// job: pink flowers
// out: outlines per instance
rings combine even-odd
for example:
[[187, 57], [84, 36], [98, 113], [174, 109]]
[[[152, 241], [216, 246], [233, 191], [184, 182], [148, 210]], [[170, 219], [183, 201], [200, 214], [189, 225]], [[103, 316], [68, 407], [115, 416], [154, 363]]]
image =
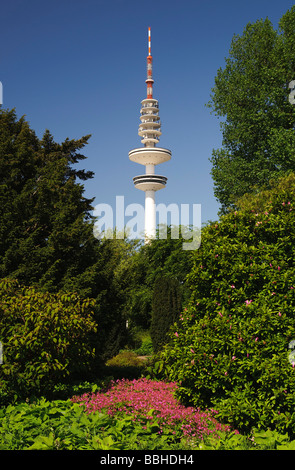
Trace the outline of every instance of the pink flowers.
[[177, 338], [179, 337], [179, 336], [177, 332], [174, 333]]
[[246, 305], [246, 306], [250, 305], [253, 301], [254, 300], [247, 300], [245, 301]]
[[[214, 410], [204, 412], [199, 409], [192, 407], [186, 407], [178, 403], [174, 395], [177, 388], [177, 384], [173, 382], [169, 383], [154, 381], [144, 378], [132, 381], [123, 379], [111, 383], [111, 387], [104, 393], [88, 394], [73, 397], [72, 401], [87, 405], [86, 406], [87, 413], [104, 410], [110, 415], [113, 416], [123, 413], [132, 415], [135, 421], [141, 422], [146, 426], [146, 419], [153, 420], [156, 415], [160, 428], [161, 433], [166, 427], [175, 429], [176, 425], [180, 429], [184, 436], [195, 436], [201, 438], [205, 435], [229, 430], [229, 426], [225, 426], [217, 422], [213, 416]], [[152, 414], [148, 412], [154, 410]]]

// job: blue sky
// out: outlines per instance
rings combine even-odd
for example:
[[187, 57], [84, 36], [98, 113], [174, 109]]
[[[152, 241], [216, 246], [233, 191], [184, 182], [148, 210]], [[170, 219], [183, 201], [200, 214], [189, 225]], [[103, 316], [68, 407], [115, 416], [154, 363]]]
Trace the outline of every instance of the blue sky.
[[157, 172], [168, 177], [167, 187], [156, 194], [156, 203], [202, 204], [202, 222], [216, 219], [219, 206], [214, 196], [210, 159], [213, 148], [220, 148], [222, 138], [218, 120], [206, 107], [218, 68], [224, 66], [233, 34], [241, 34], [247, 23], [268, 17], [276, 28], [281, 17], [295, 3], [287, 0], [205, 0], [136, 0], [12, 0], [1, 3], [0, 54], [0, 80], [3, 85], [3, 108], [16, 108], [17, 117], [24, 115], [39, 137], [49, 128], [57, 142], [92, 134], [89, 144], [83, 150], [87, 158], [82, 167], [95, 172], [95, 178], [85, 183], [85, 196], [95, 198], [94, 204], [105, 203], [114, 206], [116, 195], [124, 195], [126, 205], [132, 203], [144, 204], [144, 192], [134, 189], [132, 177], [144, 173], [144, 167], [129, 161], [128, 151], [142, 145], [137, 134], [141, 99], [146, 98], [146, 83], [147, 29], [151, 26], [154, 85], [154, 97], [159, 100], [162, 133], [159, 146], [172, 150], [172, 160], [157, 167]]

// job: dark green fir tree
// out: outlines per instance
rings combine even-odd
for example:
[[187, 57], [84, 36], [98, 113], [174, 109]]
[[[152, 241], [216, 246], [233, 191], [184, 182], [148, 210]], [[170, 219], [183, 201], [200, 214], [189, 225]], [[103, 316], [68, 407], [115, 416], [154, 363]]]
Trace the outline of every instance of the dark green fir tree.
[[92, 215], [92, 200], [85, 197], [83, 183], [93, 176], [93, 172], [74, 167], [86, 158], [80, 151], [88, 143], [89, 135], [77, 140], [66, 139], [63, 143], [56, 143], [47, 129], [40, 140], [24, 118], [18, 119], [14, 110], [3, 110], [0, 106], [0, 278], [7, 277], [17, 279], [20, 284], [37, 286], [41, 290], [52, 292], [76, 292], [82, 297], [96, 298], [95, 317], [99, 326], [98, 336], [92, 340], [99, 354], [106, 350], [112, 355], [121, 347], [125, 332], [124, 323], [120, 309], [120, 293], [117, 287], [112, 266], [118, 264], [118, 254], [112, 240], [98, 240], [93, 233], [94, 219]]
[[172, 324], [178, 321], [182, 306], [181, 305], [181, 291], [179, 282], [177, 279], [167, 276], [161, 276], [156, 279], [154, 288], [152, 304], [152, 312], [151, 329], [150, 329], [154, 352], [159, 352], [167, 341], [167, 334]]

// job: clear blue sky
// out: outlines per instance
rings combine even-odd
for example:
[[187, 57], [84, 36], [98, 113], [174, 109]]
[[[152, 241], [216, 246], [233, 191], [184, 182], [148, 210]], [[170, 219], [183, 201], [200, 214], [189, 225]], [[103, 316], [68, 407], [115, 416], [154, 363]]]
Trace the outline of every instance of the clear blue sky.
[[48, 0], [9, 0], [1, 3], [0, 54], [0, 80], [3, 84], [3, 108], [16, 108], [17, 117], [25, 115], [31, 126], [41, 138], [45, 129], [49, 129], [57, 142], [92, 134], [89, 144], [83, 149], [87, 159], [82, 166], [95, 172], [95, 178], [85, 183], [86, 197], [95, 197], [95, 204], [102, 203], [114, 205], [116, 195], [124, 195], [126, 203], [144, 203], [144, 192], [134, 189], [132, 177], [144, 173], [144, 167], [129, 161], [128, 151], [142, 145], [137, 134], [141, 99], [146, 98], [146, 83], [147, 29], [151, 25], [154, 85], [154, 97], [159, 100], [162, 134], [159, 146], [172, 150], [172, 160], [157, 167], [157, 172], [168, 177], [167, 187], [156, 194], [156, 203], [202, 204], [202, 222], [217, 219], [218, 205], [213, 193], [213, 184], [210, 174], [211, 166], [209, 159], [213, 149], [221, 146], [221, 134], [218, 120], [206, 107], [218, 68], [223, 66], [234, 34], [241, 34], [247, 23], [268, 17], [276, 29], [279, 19], [295, 3], [287, 0], [145, 0]]

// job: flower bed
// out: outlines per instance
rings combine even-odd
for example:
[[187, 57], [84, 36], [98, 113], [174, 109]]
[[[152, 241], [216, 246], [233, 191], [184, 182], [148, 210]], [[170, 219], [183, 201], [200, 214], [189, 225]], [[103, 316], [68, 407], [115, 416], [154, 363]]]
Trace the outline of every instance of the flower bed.
[[111, 416], [119, 415], [123, 413], [129, 415], [133, 415], [135, 421], [141, 422], [145, 427], [147, 420], [152, 421], [156, 418], [159, 426], [159, 434], [172, 429], [174, 433], [187, 438], [196, 438], [201, 439], [207, 435], [212, 435], [218, 437], [219, 432], [231, 431], [229, 426], [224, 425], [218, 422], [214, 417], [217, 412], [213, 410], [202, 411], [193, 407], [186, 407], [180, 404], [174, 396], [177, 387], [177, 383], [169, 383], [142, 378], [137, 380], [128, 380], [122, 379], [112, 383], [108, 390], [103, 393], [84, 394], [80, 396], [73, 396], [72, 401], [87, 405], [86, 406], [87, 413], [104, 410]]

